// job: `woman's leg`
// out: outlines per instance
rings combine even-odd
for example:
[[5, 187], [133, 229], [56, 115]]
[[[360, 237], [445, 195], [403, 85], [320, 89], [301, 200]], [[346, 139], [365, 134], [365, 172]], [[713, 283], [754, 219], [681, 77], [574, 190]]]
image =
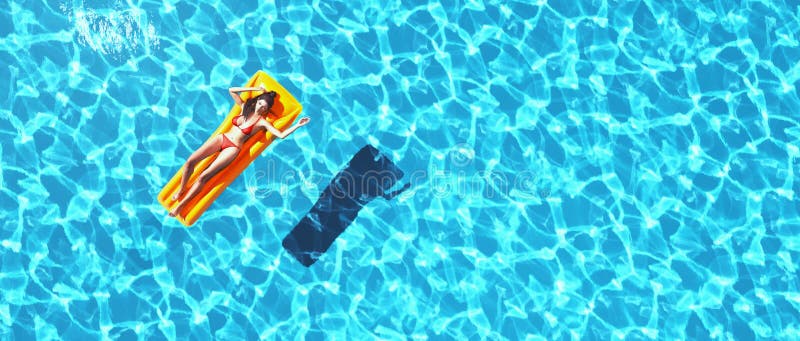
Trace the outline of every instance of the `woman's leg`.
[[226, 148], [221, 151], [218, 156], [200, 175], [197, 180], [188, 191], [186, 195], [179, 203], [169, 214], [171, 216], [176, 216], [193, 197], [197, 195], [197, 194], [208, 181], [221, 170], [232, 162], [237, 156], [239, 151], [239, 147], [232, 147], [230, 148]]
[[177, 200], [185, 193], [186, 185], [193, 172], [196, 165], [198, 163], [207, 157], [218, 151], [222, 143], [222, 135], [220, 134], [215, 138], [207, 141], [193, 153], [187, 160], [184, 166], [179, 189], [172, 197], [173, 201]]

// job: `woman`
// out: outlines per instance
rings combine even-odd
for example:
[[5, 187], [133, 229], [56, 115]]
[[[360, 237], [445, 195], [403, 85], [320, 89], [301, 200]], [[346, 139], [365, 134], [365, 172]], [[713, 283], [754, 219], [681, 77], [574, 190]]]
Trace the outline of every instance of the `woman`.
[[[172, 197], [173, 201], [181, 200], [168, 214], [175, 217], [212, 177], [234, 160], [238, 154], [241, 146], [247, 139], [255, 134], [265, 130], [282, 139], [287, 137], [300, 127], [306, 125], [311, 119], [307, 117], [300, 119], [298, 123], [284, 131], [280, 131], [265, 119], [274, 103], [277, 94], [274, 90], [268, 92], [263, 85], [257, 88], [237, 87], [230, 88], [229, 92], [236, 103], [242, 107], [241, 115], [234, 117], [232, 121], [233, 124], [229, 130], [206, 142], [191, 155], [184, 166], [179, 191]], [[191, 188], [187, 192], [185, 187], [197, 163], [217, 152], [219, 152], [218, 156], [199, 176]], [[245, 91], [262, 91], [259, 95], [244, 102], [239, 93]]]

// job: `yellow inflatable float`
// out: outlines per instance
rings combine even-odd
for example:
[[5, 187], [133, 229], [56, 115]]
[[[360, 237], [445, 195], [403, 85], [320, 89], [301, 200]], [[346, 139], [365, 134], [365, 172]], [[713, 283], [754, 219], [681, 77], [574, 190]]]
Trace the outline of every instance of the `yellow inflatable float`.
[[[216, 174], [194, 198], [190, 200], [176, 218], [185, 226], [192, 226], [217, 197], [268, 147], [275, 137], [270, 132], [258, 132], [244, 143], [234, 161]], [[285, 130], [290, 127], [302, 110], [302, 105], [282, 86], [263, 71], [259, 71], [247, 82], [246, 87], [255, 87], [262, 84], [269, 90], [277, 91], [278, 95], [267, 117], [274, 127], [281, 131]], [[173, 202], [172, 197], [180, 187], [182, 166], [163, 188], [158, 196], [159, 203], [168, 211], [178, 204], [178, 200]], [[209, 139], [213, 139], [219, 134], [226, 132], [231, 128], [233, 118], [241, 113], [241, 106], [234, 104], [228, 115], [211, 135]], [[185, 188], [190, 188], [202, 172], [217, 157], [218, 152], [197, 164]], [[241, 94], [243, 100], [247, 100], [256, 93], [246, 92]]]

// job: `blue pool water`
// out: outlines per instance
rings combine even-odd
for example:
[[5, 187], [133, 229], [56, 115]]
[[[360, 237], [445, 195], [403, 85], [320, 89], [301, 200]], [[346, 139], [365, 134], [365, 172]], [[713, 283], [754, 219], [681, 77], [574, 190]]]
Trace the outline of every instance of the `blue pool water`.
[[[540, 340], [571, 339], [800, 339], [800, 243], [799, 158], [800, 9], [794, 1], [479, 1], [266, 2], [258, 6], [236, 1], [9, 1], [0, 6], [0, 334], [3, 339], [388, 339], [392, 340], [479, 339]], [[299, 99], [312, 123], [266, 150], [214, 203], [193, 228], [184, 228], [159, 205], [155, 196], [186, 159], [217, 126], [233, 105], [226, 88], [241, 85], [260, 68], [270, 73]], [[395, 200], [373, 200], [317, 264], [305, 269], [281, 247], [280, 241], [309, 209], [332, 176], [365, 144], [375, 145], [405, 171], [412, 188]]]

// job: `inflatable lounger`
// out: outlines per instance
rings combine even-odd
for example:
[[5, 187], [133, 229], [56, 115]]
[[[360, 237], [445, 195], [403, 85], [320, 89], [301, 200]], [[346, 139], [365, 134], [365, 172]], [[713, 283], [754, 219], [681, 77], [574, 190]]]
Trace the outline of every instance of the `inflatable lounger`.
[[372, 146], [367, 145], [354, 155], [344, 170], [339, 172], [321, 194], [318, 200], [312, 208], [283, 240], [282, 244], [284, 248], [306, 267], [312, 266], [322, 254], [326, 252], [333, 242], [352, 222], [364, 206], [377, 197], [382, 197], [388, 201], [410, 187], [410, 182], [400, 189], [390, 193], [383, 193], [393, 187], [405, 174], [389, 159]]
[[[185, 207], [176, 218], [185, 226], [192, 226], [211, 204], [243, 171], [275, 138], [270, 132], [259, 132], [247, 140], [242, 146], [235, 160], [212, 178], [206, 185]], [[263, 71], [257, 71], [244, 86], [253, 87], [263, 84], [267, 90], [274, 90], [278, 94], [267, 118], [277, 129], [282, 131], [290, 127], [302, 110], [302, 105], [281, 85]], [[182, 166], [161, 191], [158, 196], [159, 203], [168, 210], [178, 204], [170, 198], [177, 192], [180, 185]], [[209, 139], [215, 138], [219, 134], [226, 132], [230, 129], [233, 117], [240, 114], [241, 109], [239, 105], [234, 104], [228, 115], [211, 135]], [[187, 184], [187, 189], [191, 187], [201, 173], [219, 155], [216, 153], [197, 164]], [[253, 96], [258, 95], [260, 92], [244, 92], [240, 94], [245, 101]]]

